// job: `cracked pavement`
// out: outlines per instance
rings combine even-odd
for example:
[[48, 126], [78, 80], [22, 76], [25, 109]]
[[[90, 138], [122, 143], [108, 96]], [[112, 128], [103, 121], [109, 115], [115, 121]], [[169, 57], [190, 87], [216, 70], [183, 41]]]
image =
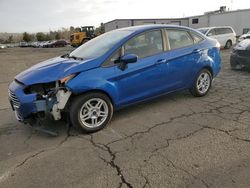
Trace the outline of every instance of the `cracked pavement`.
[[222, 50], [222, 70], [220, 74], [214, 81], [213, 86], [207, 96], [200, 98], [195, 98], [186, 91], [172, 94], [115, 112], [113, 119], [107, 128], [99, 132], [89, 135], [79, 134], [74, 129], [70, 128], [63, 122], [48, 122], [48, 125], [58, 132], [60, 136], [54, 137], [35, 131], [26, 125], [21, 124], [16, 121], [13, 113], [8, 104], [7, 91], [8, 84], [16, 74], [33, 64], [51, 57], [65, 53], [72, 48], [42, 49], [23, 48], [0, 50], [0, 86], [2, 90], [0, 96], [0, 187], [92, 187], [130, 187], [210, 187], [250, 187], [250, 180], [249, 176], [250, 164], [250, 71], [231, 71], [229, 64], [230, 50]]

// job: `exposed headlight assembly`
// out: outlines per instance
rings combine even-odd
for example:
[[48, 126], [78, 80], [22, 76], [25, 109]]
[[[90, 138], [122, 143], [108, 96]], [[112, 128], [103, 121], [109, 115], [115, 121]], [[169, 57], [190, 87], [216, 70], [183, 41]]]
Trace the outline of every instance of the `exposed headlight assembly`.
[[72, 74], [70, 75], [65, 77], [61, 79], [60, 78], [60, 83], [63, 84], [64, 82], [64, 84], [68, 82], [70, 80], [76, 76], [76, 74]]

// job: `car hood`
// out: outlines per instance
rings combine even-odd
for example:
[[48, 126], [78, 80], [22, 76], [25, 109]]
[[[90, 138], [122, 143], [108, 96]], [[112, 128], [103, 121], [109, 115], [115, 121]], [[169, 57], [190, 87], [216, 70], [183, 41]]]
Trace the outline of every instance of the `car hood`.
[[250, 50], [250, 39], [246, 39], [236, 45], [234, 48], [236, 50]]
[[250, 36], [250, 34], [244, 34], [240, 36], [240, 38], [244, 38]]
[[22, 83], [26, 85], [30, 85], [40, 83], [46, 83], [58, 80], [71, 74], [81, 72], [98, 67], [99, 66], [96, 60], [92, 59], [77, 61], [79, 60], [67, 59], [59, 57], [57, 57], [37, 64], [22, 72], [15, 77], [15, 79]]

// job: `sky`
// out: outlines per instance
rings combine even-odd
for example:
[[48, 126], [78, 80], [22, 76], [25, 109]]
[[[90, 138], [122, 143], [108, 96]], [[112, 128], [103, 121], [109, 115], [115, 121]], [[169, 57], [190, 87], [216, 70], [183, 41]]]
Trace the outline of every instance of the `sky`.
[[8, 32], [12, 33], [23, 32], [47, 32], [50, 30], [56, 30], [63, 27], [91, 25], [99, 26], [102, 21], [104, 23], [115, 19], [162, 18], [177, 18], [203, 14], [204, 12], [218, 10], [220, 6], [226, 6], [232, 10], [250, 8], [250, 4], [249, 0], [179, 0], [0, 0], [0, 32]]

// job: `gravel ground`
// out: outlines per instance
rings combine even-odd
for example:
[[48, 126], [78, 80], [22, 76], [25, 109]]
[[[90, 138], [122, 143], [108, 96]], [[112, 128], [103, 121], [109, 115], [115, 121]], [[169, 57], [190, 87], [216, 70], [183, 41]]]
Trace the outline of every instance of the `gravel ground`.
[[59, 136], [53, 137], [43, 134], [17, 122], [9, 105], [7, 95], [7, 89], [8, 85], [16, 74], [30, 66], [41, 61], [71, 51], [71, 47], [50, 49], [17, 48], [0, 50], [0, 86], [2, 91], [0, 97], [0, 187], [26, 187], [118, 187], [228, 187], [250, 187], [250, 92], [250, 71], [231, 71], [229, 64], [230, 51], [226, 50], [222, 51], [223, 64], [221, 73], [215, 80], [209, 94], [202, 98], [195, 98], [187, 92], [174, 93], [149, 102], [130, 107], [116, 112], [110, 125], [102, 131], [89, 135], [79, 134], [70, 128], [63, 122], [49, 122], [48, 126], [52, 127], [59, 132]]

